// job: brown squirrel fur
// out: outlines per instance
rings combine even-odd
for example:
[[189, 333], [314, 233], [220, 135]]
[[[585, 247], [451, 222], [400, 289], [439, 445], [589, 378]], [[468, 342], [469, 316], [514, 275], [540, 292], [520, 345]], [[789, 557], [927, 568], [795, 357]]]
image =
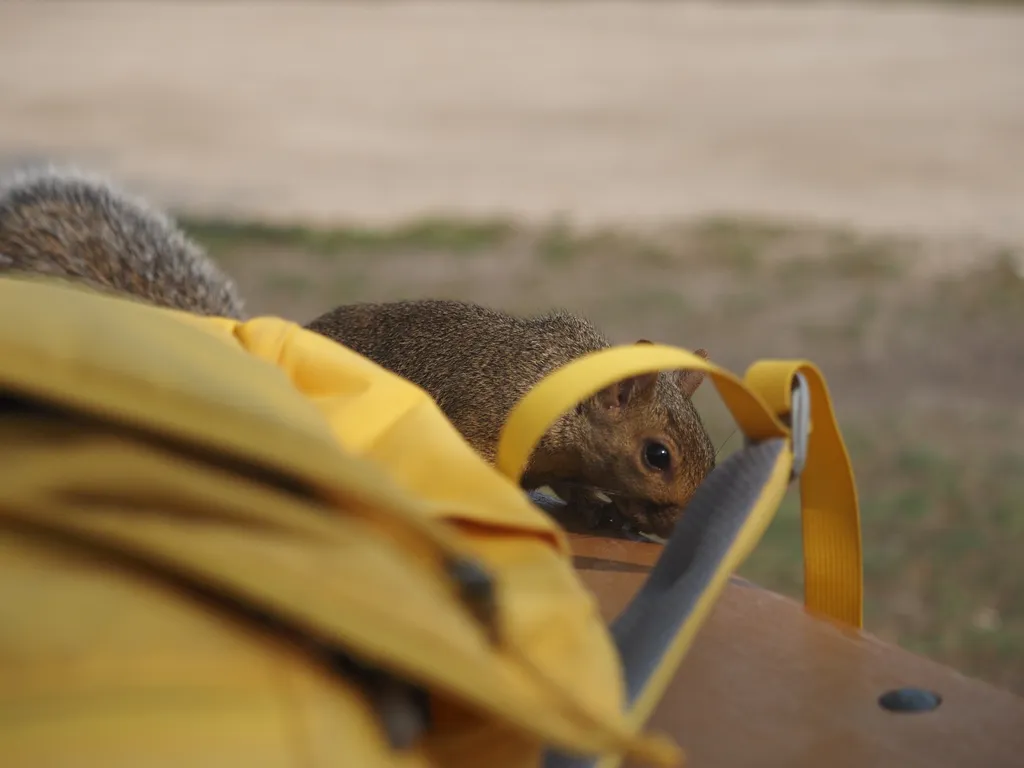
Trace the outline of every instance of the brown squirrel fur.
[[202, 314], [243, 319], [243, 304], [232, 281], [167, 216], [120, 190], [103, 179], [74, 170], [48, 166], [19, 172], [0, 180], [0, 273], [20, 272], [51, 276], [85, 283], [93, 289], [133, 297], [152, 304]]
[[[545, 375], [576, 358], [611, 345], [589, 321], [562, 311], [525, 319], [474, 304], [447, 300], [419, 300], [388, 303], [339, 306], [305, 326], [338, 342], [424, 388], [477, 452], [493, 463], [501, 427], [516, 402]], [[551, 487], [592, 528], [613, 512], [633, 530], [667, 538], [686, 502], [715, 464], [715, 450], [691, 398], [704, 374], [690, 371], [636, 376], [608, 387], [563, 416], [550, 428], [533, 454], [522, 481], [523, 488]], [[605, 500], [594, 497], [593, 489], [604, 493]]]
[[[203, 314], [244, 319], [243, 304], [231, 280], [167, 216], [98, 177], [52, 166], [18, 173], [0, 181], [0, 272], [24, 272], [65, 278], [157, 305]], [[426, 389], [465, 438], [487, 460], [493, 462], [500, 427], [518, 399], [547, 373], [579, 356], [610, 345], [588, 321], [562, 311], [536, 318], [519, 318], [469, 303], [428, 300], [397, 303], [342, 306], [306, 326], [343, 344]], [[715, 451], [690, 398], [704, 377], [693, 372], [638, 376], [607, 388], [558, 420], [538, 446], [522, 481], [525, 488], [549, 486], [570, 504], [562, 522], [581, 522], [590, 528], [609, 519], [616, 528], [624, 521], [642, 531], [666, 537], [691, 493], [715, 464]], [[665, 469], [652, 468], [643, 455], [650, 443], [664, 446], [670, 461]], [[613, 503], [595, 500], [591, 489], [602, 490]]]

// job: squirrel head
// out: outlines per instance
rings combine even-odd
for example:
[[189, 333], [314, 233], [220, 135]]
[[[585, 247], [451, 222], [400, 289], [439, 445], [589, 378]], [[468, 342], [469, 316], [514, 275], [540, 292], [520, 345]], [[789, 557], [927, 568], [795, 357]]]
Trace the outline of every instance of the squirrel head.
[[[703, 371], [672, 371], [638, 375], [610, 385], [576, 407], [576, 438], [582, 447], [580, 484], [590, 489], [585, 495], [573, 489], [571, 504], [594, 521], [616, 517], [636, 532], [667, 538], [696, 489], [715, 466], [715, 448], [691, 399], [704, 379]], [[708, 352], [699, 348], [694, 354], [707, 360]], [[651, 344], [646, 339], [638, 344]]]

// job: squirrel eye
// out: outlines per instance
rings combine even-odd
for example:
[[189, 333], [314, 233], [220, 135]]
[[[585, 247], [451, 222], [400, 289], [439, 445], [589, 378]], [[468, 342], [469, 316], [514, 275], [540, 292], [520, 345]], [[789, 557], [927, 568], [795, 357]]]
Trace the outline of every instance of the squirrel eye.
[[660, 471], [666, 471], [670, 468], [671, 462], [671, 453], [665, 445], [657, 442], [649, 442], [645, 444], [643, 451], [643, 458], [645, 463], [649, 468]]

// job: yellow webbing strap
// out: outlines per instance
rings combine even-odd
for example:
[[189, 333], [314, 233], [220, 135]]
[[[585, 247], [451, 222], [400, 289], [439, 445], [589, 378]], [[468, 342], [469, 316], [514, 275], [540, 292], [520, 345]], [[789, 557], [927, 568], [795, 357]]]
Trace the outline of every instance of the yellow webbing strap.
[[[732, 573], [756, 546], [779, 506], [792, 477], [795, 457], [802, 460], [801, 489], [805, 558], [805, 603], [809, 609], [858, 628], [862, 621], [862, 573], [859, 513], [851, 467], [834, 417], [824, 380], [816, 367], [805, 361], [769, 361], [751, 366], [744, 380], [686, 351], [664, 346], [641, 345], [606, 349], [576, 361], [549, 375], [525, 396], [509, 416], [500, 439], [496, 465], [510, 480], [520, 479], [532, 451], [552, 422], [575, 404], [608, 385], [626, 377], [658, 370], [689, 369], [707, 372], [748, 440], [748, 445], [726, 460], [702, 483], [645, 584], [612, 625], [626, 680], [629, 718], [637, 728], [649, 718]], [[553, 750], [545, 755], [544, 768], [615, 768], [622, 758], [610, 755], [599, 762]], [[806, 433], [799, 434], [786, 424], [795, 414], [792, 392], [795, 382], [808, 389], [811, 411]], [[808, 439], [798, 453], [797, 439]]]
[[524, 396], [510, 414], [501, 435], [496, 460], [497, 469], [511, 479], [519, 480], [534, 448], [550, 425], [563, 413], [606, 386], [627, 377], [659, 370], [687, 369], [706, 372], [747, 439], [756, 442], [775, 437], [787, 438], [792, 452], [791, 431], [783, 420], [790, 413], [793, 378], [801, 373], [809, 386], [811, 399], [811, 435], [800, 485], [805, 569], [805, 606], [811, 611], [858, 628], [862, 626], [863, 583], [859, 508], [850, 462], [837, 425], [825, 381], [819, 369], [807, 361], [762, 361], [751, 366], [743, 380], [726, 370], [687, 351], [663, 345], [630, 345], [603, 350], [579, 359], [552, 373]]
[[804, 581], [805, 605], [809, 610], [858, 628], [862, 627], [863, 607], [862, 548], [858, 497], [848, 454], [837, 425], [826, 383], [820, 371], [811, 363], [804, 361], [761, 361], [748, 368], [744, 382], [761, 397], [775, 414], [788, 414], [792, 392], [788, 383], [796, 373], [802, 374], [810, 391], [812, 431], [805, 464], [800, 477], [801, 515], [803, 534]]

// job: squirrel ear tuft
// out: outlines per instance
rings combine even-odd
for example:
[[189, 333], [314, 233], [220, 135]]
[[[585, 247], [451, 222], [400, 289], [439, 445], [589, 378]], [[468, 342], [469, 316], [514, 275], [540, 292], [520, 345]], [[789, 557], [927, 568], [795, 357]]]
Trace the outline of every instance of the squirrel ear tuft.
[[[691, 397], [696, 391], [705, 379], [705, 374], [701, 371], [684, 371], [678, 371], [676, 379], [678, 386], [682, 393], [687, 397]], [[703, 348], [698, 348], [692, 353], [696, 356], [706, 360], [708, 359], [708, 351]]]

